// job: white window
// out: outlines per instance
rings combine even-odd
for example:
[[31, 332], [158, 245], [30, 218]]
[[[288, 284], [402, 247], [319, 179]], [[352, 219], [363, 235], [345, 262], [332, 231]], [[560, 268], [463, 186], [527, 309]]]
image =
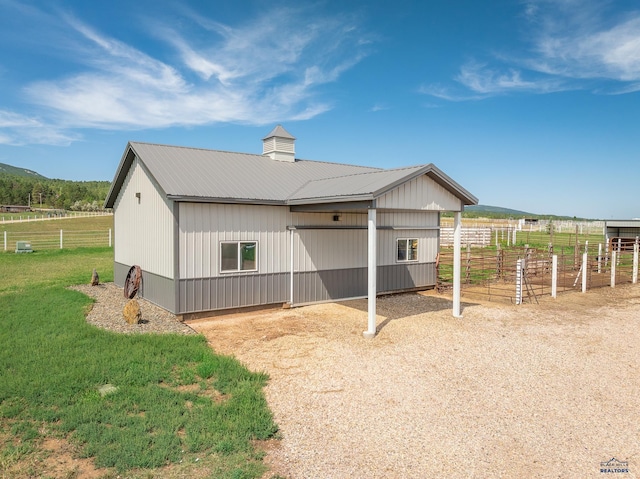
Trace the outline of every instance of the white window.
[[412, 238], [405, 238], [403, 239], [397, 239], [397, 261], [399, 262], [418, 261], [418, 239]]
[[235, 241], [231, 242], [221, 242], [220, 266], [221, 272], [253, 271], [257, 271], [257, 242], [253, 241]]

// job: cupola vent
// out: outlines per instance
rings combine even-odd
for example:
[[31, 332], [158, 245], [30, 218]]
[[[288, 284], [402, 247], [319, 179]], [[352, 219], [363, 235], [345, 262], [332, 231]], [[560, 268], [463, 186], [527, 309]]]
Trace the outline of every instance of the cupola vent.
[[263, 138], [263, 156], [269, 156], [272, 160], [294, 162], [295, 160], [295, 138], [280, 125], [277, 125], [267, 136]]

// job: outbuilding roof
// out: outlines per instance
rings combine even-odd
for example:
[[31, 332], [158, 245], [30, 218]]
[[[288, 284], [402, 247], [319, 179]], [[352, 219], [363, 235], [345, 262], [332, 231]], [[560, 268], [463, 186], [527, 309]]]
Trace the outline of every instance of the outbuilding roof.
[[[376, 198], [393, 188], [422, 174], [426, 174], [459, 198], [464, 205], [477, 204], [477, 199], [432, 164], [394, 169], [385, 169], [298, 159], [293, 162], [276, 161], [262, 155], [134, 142], [129, 142], [124, 152], [105, 202], [105, 207], [112, 208], [133, 161], [137, 157], [168, 198], [179, 201], [231, 202], [262, 204], [301, 204], [325, 202], [343, 202]], [[268, 137], [278, 133], [276, 128]]]

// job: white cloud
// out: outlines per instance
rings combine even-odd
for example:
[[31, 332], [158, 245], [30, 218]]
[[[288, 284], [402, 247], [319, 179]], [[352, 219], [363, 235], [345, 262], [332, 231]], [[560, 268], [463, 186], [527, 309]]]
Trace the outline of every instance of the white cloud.
[[574, 78], [603, 78], [623, 82], [640, 81], [640, 13], [630, 14], [626, 20], [609, 27], [602, 27], [585, 31], [576, 30], [562, 33], [551, 31], [542, 32], [537, 41], [537, 49], [540, 53], [540, 57], [532, 61], [532, 67], [547, 72]]
[[[366, 54], [367, 39], [360, 32], [357, 22], [345, 16], [324, 17], [309, 9], [274, 9], [239, 26], [225, 25], [188, 10], [182, 10], [183, 18], [170, 26], [155, 20], [148, 22], [150, 33], [164, 47], [163, 58], [149, 53], [149, 48], [130, 45], [99, 31], [70, 14], [60, 14], [59, 18], [67, 27], [64, 40], [59, 43], [81, 68], [61, 78], [51, 78], [30, 83], [24, 89], [29, 99], [59, 132], [81, 128], [136, 129], [229, 122], [260, 124], [312, 118], [330, 109], [332, 105], [319, 94], [318, 86], [335, 81], [347, 70], [354, 67]], [[62, 137], [51, 136], [52, 141], [72, 141], [76, 135], [61, 133]], [[28, 126], [15, 124], [11, 128], [15, 131]], [[0, 122], [0, 133], [6, 136], [5, 128]]]
[[62, 146], [66, 146], [79, 139], [78, 135], [66, 131], [50, 123], [45, 122], [38, 118], [30, 117], [6, 110], [0, 110], [0, 144], [16, 146], [31, 144], [42, 144]]
[[585, 89], [600, 93], [618, 94], [638, 91], [640, 80], [640, 11], [617, 12], [609, 7], [616, 7], [615, 3], [592, 0], [530, 0], [524, 4], [523, 17], [528, 25], [526, 35], [529, 40], [529, 54], [496, 54], [482, 62], [472, 61], [463, 64], [452, 85], [430, 85], [421, 87], [421, 92], [439, 98], [454, 101], [485, 98], [496, 95], [521, 92], [541, 94], [559, 91]]

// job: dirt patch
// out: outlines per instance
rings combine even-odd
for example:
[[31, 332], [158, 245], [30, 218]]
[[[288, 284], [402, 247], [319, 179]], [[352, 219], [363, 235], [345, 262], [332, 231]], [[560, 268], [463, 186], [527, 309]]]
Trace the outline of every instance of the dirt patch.
[[41, 447], [46, 454], [45, 458], [42, 462], [42, 468], [41, 475], [52, 477], [65, 477], [81, 479], [95, 479], [104, 477], [107, 473], [107, 469], [97, 469], [92, 459], [86, 458], [79, 458], [77, 449], [64, 439], [50, 438], [45, 439]]
[[640, 455], [637, 399], [640, 395], [640, 286], [624, 286], [541, 298], [539, 304], [510, 305], [463, 298], [463, 319], [452, 318], [450, 299], [432, 292], [381, 297], [378, 301], [378, 335], [371, 341], [361, 335], [367, 324], [366, 301], [362, 300], [193, 321], [189, 325], [205, 335], [215, 351], [234, 355], [252, 369], [266, 371], [271, 378], [265, 394], [281, 430], [282, 442], [267, 449], [267, 462], [273, 469], [265, 478], [277, 473], [284, 477], [385, 478], [420, 477], [601, 477], [600, 463], [614, 458], [630, 463], [628, 477], [637, 477], [640, 470]]

